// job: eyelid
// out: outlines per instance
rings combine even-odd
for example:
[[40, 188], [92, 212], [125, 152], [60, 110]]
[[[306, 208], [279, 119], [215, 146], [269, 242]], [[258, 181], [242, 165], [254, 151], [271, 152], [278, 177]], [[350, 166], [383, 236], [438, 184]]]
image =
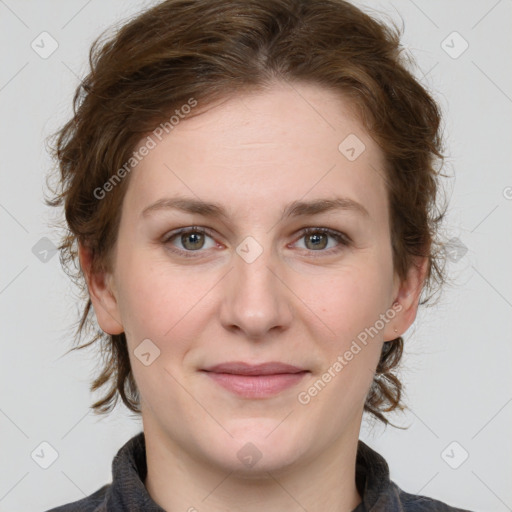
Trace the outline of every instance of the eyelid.
[[326, 227], [309, 227], [301, 229], [299, 239], [307, 234], [320, 232], [321, 233], [327, 234], [336, 239], [338, 239], [347, 244], [347, 245], [352, 243], [352, 239], [345, 233], [337, 230]]
[[204, 227], [200, 226], [188, 226], [186, 227], [180, 228], [171, 231], [167, 233], [163, 236], [163, 243], [167, 242], [178, 235], [189, 232], [199, 232], [207, 235], [213, 237], [215, 236], [213, 231], [209, 228]]

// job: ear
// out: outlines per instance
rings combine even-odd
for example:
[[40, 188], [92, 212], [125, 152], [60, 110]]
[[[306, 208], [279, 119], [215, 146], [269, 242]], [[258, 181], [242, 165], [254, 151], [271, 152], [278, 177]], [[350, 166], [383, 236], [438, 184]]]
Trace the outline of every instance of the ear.
[[429, 261], [428, 257], [416, 257], [408, 272], [406, 279], [402, 281], [395, 275], [395, 288], [394, 301], [391, 307], [396, 313], [393, 319], [388, 322], [384, 330], [384, 341], [392, 340], [402, 335], [412, 324], [415, 320], [418, 308], [420, 296], [426, 276]]
[[120, 320], [119, 310], [114, 288], [111, 284], [111, 275], [107, 273], [92, 273], [92, 255], [90, 250], [79, 243], [79, 253], [80, 265], [85, 276], [89, 293], [99, 326], [105, 332], [109, 334], [121, 334], [124, 330]]

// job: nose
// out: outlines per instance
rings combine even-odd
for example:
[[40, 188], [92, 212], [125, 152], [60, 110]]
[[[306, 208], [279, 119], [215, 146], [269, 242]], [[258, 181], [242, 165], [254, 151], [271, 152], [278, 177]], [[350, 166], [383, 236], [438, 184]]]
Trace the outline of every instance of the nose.
[[233, 267], [224, 280], [223, 300], [221, 305], [220, 318], [222, 325], [229, 331], [236, 332], [251, 340], [260, 340], [268, 337], [270, 332], [277, 332], [286, 330], [290, 325], [293, 317], [291, 299], [293, 295], [286, 283], [286, 279], [284, 266], [278, 264], [278, 258], [274, 257], [272, 251], [261, 245], [261, 249], [255, 248], [254, 240], [246, 249], [262, 251], [256, 259], [252, 260], [250, 253], [243, 251], [244, 247], [239, 248], [240, 252], [233, 255]]

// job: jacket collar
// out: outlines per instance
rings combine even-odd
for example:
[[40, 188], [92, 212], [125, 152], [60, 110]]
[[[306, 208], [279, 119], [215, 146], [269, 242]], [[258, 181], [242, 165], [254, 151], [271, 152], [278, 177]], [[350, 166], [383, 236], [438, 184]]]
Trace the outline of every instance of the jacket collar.
[[[112, 464], [113, 482], [107, 488], [102, 502], [93, 512], [110, 512], [121, 510], [128, 512], [139, 512], [143, 510], [149, 512], [165, 512], [165, 510], [153, 501], [144, 484], [147, 473], [146, 450], [144, 432], [140, 432], [123, 445], [114, 458]], [[352, 512], [379, 512], [389, 511], [400, 512], [404, 511], [400, 498], [400, 489], [390, 480], [388, 464], [382, 456], [359, 439], [356, 463], [356, 485], [363, 502]]]

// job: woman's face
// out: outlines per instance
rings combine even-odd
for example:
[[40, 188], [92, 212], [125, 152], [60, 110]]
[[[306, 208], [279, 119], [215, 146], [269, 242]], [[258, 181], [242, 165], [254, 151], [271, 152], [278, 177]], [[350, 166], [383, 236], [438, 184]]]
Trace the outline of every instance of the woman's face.
[[[347, 101], [318, 86], [275, 84], [268, 92], [234, 97], [195, 117], [181, 120], [132, 171], [124, 202], [114, 256], [114, 271], [102, 285], [89, 284], [98, 321], [105, 332], [126, 334], [133, 373], [140, 392], [145, 432], [201, 461], [228, 470], [271, 470], [304, 463], [358, 436], [365, 399], [385, 340], [394, 339], [414, 321], [420, 278], [399, 282], [393, 274], [388, 208], [382, 152], [354, 116]], [[301, 374], [243, 377], [203, 371], [214, 365], [241, 361], [250, 365], [278, 362], [299, 367]], [[183, 209], [170, 205], [179, 197]], [[215, 203], [215, 207], [199, 207], [199, 203]]]

